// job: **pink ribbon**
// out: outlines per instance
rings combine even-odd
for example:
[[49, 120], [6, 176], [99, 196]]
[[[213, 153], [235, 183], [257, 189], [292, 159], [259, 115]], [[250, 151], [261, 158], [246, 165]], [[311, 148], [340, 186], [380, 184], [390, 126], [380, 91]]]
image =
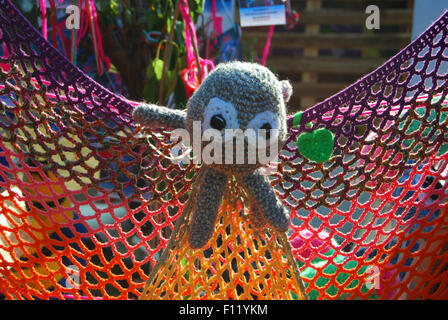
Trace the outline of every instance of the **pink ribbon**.
[[[186, 44], [187, 58], [188, 64], [192, 63], [190, 62], [195, 59], [194, 55], [194, 49], [192, 44], [192, 40], [197, 48], [197, 39], [195, 30], [194, 25], [191, 18], [188, 5], [187, 0], [182, 0], [180, 3], [180, 9], [181, 13], [186, 25], [185, 36]], [[191, 33], [190, 35], [190, 31], [191, 29]]]
[[272, 38], [274, 33], [274, 25], [271, 25], [269, 29], [269, 31], [266, 43], [264, 49], [261, 63], [264, 67], [265, 66], [267, 61], [267, 57], [268, 57]]
[[220, 31], [219, 28], [217, 14], [216, 0], [212, 0], [212, 16], [213, 20], [214, 36], [214, 44], [216, 47], [217, 43], [217, 39], [218, 35], [222, 32], [222, 28]]
[[96, 18], [95, 4], [94, 4], [92, 0], [90, 0], [88, 6], [89, 19], [91, 31], [92, 38], [94, 49], [98, 74], [102, 75], [103, 71], [101, 63], [100, 49], [97, 38], [98, 34], [95, 22]]
[[46, 7], [46, 1], [44, 0], [39, 0], [39, 3], [42, 15], [42, 31], [44, 39], [47, 40], [47, 24]]
[[[193, 44], [198, 48], [197, 42], [197, 38], [194, 24], [191, 18], [187, 0], [182, 0], [180, 3], [180, 11], [186, 25], [185, 34], [186, 49], [187, 55], [188, 69], [183, 80], [187, 82], [187, 86], [196, 88], [214, 67], [214, 63], [210, 60], [203, 59], [199, 57], [199, 66], [197, 66]], [[196, 79], [198, 72], [198, 68], [201, 68], [202, 75], [202, 79]]]

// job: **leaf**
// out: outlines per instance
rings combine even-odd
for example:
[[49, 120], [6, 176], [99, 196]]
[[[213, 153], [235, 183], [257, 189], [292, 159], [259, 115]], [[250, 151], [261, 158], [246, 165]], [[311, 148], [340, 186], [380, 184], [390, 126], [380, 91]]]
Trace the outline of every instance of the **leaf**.
[[166, 23], [167, 29], [166, 33], [169, 34], [171, 32], [172, 20], [170, 17], [167, 17]]
[[152, 63], [150, 63], [147, 68], [146, 71], [146, 75], [148, 80], [156, 76], [155, 75], [154, 69]]
[[299, 112], [294, 116], [293, 121], [293, 126], [296, 127], [300, 125], [301, 118], [302, 116], [302, 112]]
[[110, 11], [113, 16], [117, 16], [119, 13], [120, 6], [116, 0], [111, 0], [110, 3]]
[[156, 58], [151, 63], [153, 68], [156, 79], [160, 82], [162, 77], [164, 63], [162, 59]]

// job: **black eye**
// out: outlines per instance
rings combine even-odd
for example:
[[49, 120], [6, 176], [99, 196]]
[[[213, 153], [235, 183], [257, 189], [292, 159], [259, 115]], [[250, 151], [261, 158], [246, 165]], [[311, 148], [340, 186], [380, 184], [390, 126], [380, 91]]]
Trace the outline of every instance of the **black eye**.
[[271, 125], [269, 123], [265, 123], [262, 127], [259, 128], [262, 129], [266, 130], [265, 133], [266, 140], [269, 140], [270, 138], [270, 134], [271, 134], [270, 130], [272, 129]]
[[220, 131], [226, 127], [226, 122], [222, 115], [218, 114], [213, 116], [210, 121], [210, 125], [211, 127]]

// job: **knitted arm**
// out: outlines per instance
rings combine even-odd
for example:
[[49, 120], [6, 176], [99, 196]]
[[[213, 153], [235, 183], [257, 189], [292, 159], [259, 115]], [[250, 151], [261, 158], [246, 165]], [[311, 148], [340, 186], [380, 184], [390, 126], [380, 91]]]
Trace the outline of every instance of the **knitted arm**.
[[198, 195], [195, 204], [189, 238], [189, 243], [192, 248], [200, 248], [207, 244], [213, 234], [217, 216], [225, 190], [228, 178], [228, 176], [215, 170], [207, 167], [201, 180]]
[[256, 203], [256, 208], [258, 208], [268, 223], [280, 232], [284, 232], [288, 229], [290, 222], [289, 214], [276, 195], [266, 176], [260, 172], [260, 169], [259, 169], [243, 177], [237, 177], [239, 181], [245, 189], [252, 203]]
[[181, 110], [170, 109], [162, 106], [157, 106], [157, 105], [141, 103], [133, 111], [133, 117], [136, 122], [142, 125], [147, 127], [158, 128], [165, 128], [170, 130], [180, 128], [185, 128], [186, 124], [186, 112]]

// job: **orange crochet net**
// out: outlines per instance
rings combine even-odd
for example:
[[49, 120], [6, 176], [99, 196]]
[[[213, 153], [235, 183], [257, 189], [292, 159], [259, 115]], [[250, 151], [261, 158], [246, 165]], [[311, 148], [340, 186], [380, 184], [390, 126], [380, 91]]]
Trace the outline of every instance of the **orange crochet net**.
[[[265, 228], [254, 229], [243, 196], [231, 182], [221, 210], [218, 226], [208, 248], [191, 251], [185, 241], [189, 214], [185, 207], [194, 200], [194, 183], [200, 168], [168, 161], [172, 145], [167, 132], [144, 132], [134, 126], [131, 115], [132, 103], [104, 89], [72, 65], [41, 37], [8, 1], [0, 0], [0, 255], [0, 293], [8, 299], [108, 299], [167, 298], [304, 299], [341, 299], [448, 299], [448, 263], [447, 172], [448, 150], [447, 118], [448, 112], [446, 74], [437, 77], [430, 69], [438, 69], [446, 60], [448, 14], [444, 16], [424, 36], [378, 70], [347, 89], [304, 113], [299, 127], [290, 126], [288, 141], [280, 156], [280, 164], [270, 180], [291, 213], [291, 227], [285, 236]], [[333, 157], [324, 164], [312, 163], [301, 156], [295, 144], [298, 134], [324, 126], [336, 134]], [[414, 75], [433, 80], [433, 85], [412, 86], [409, 81]], [[161, 152], [156, 152], [148, 146], [148, 141]]]
[[[225, 195], [221, 211], [218, 217], [214, 235], [210, 241], [211, 245], [207, 251], [191, 249], [188, 245], [187, 233], [188, 229], [186, 223], [180, 223], [179, 231], [173, 240], [172, 245], [167, 247], [166, 259], [162, 258], [160, 268], [154, 270], [140, 299], [276, 299], [305, 299], [304, 289], [287, 240], [284, 235], [278, 235], [274, 232], [269, 232], [252, 229], [248, 216], [239, 214], [247, 211], [242, 208], [239, 197], [235, 197], [235, 184], [230, 184]], [[189, 210], [184, 217], [184, 221], [189, 221]]]

